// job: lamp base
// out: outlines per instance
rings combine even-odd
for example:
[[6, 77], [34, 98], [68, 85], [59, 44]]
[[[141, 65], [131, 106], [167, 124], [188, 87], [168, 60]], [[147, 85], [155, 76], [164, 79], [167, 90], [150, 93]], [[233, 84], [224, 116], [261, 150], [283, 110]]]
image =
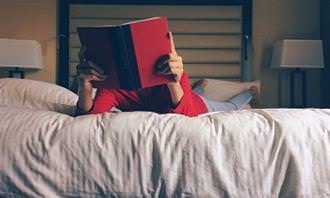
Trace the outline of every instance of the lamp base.
[[9, 73], [9, 77], [12, 78], [16, 76], [16, 74], [19, 74], [20, 78], [23, 79], [25, 78], [25, 71], [21, 70], [18, 70], [20, 69], [16, 67], [15, 70], [10, 70]]
[[291, 71], [290, 74], [290, 88], [291, 92], [290, 96], [290, 104], [291, 108], [305, 108], [306, 106], [306, 71], [302, 69], [298, 68], [296, 69]]

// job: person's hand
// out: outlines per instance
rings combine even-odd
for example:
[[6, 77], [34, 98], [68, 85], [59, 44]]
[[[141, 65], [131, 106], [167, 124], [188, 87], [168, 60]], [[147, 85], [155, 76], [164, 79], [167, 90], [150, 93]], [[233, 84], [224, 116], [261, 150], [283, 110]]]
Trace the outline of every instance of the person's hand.
[[86, 49], [83, 45], [80, 49], [79, 54], [79, 63], [76, 67], [77, 71], [77, 76], [80, 88], [83, 89], [91, 91], [92, 87], [91, 81], [101, 81], [105, 80], [106, 76], [101, 68], [97, 65], [91, 61], [88, 61], [85, 56]]
[[175, 47], [173, 36], [171, 32], [169, 32], [169, 35], [171, 43], [171, 53], [163, 57], [162, 57], [157, 61], [156, 68], [157, 73], [165, 75], [172, 75], [178, 83], [179, 80], [180, 81], [181, 78], [184, 70], [183, 71], [183, 66], [182, 57], [177, 54]]
[[87, 62], [80, 63], [76, 66], [77, 72], [77, 74], [79, 81], [88, 82], [93, 80], [96, 81], [101, 81], [105, 80], [106, 76], [104, 73], [104, 72], [99, 66], [94, 63], [90, 61], [85, 61]]
[[87, 60], [85, 56], [85, 53], [87, 49], [84, 45], [80, 48], [79, 55], [79, 64], [76, 66], [78, 79], [81, 81], [93, 81], [91, 80], [99, 81], [103, 81], [105, 78], [106, 77], [103, 70], [97, 65], [91, 61]]

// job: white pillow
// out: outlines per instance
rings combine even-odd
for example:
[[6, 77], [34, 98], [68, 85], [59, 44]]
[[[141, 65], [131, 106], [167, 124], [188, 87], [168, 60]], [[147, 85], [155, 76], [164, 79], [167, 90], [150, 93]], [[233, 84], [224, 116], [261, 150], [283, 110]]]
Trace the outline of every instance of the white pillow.
[[42, 110], [48, 110], [73, 115], [75, 111], [76, 103], [78, 99], [77, 95], [71, 91], [63, 87], [53, 84], [45, 82], [26, 79], [6, 78], [2, 78], [0, 81], [0, 106], [6, 106], [21, 107]]
[[211, 79], [206, 79], [208, 83], [202, 95], [210, 99], [220, 101], [225, 101], [231, 98], [235, 95], [245, 90], [250, 88], [252, 85], [257, 86], [258, 89], [260, 94], [260, 81], [244, 82], [239, 82], [223, 80]]

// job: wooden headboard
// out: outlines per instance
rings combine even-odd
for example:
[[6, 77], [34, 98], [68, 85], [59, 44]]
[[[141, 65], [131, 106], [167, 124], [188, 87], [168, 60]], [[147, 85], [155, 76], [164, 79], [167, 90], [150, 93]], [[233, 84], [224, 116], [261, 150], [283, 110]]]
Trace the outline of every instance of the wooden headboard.
[[80, 42], [76, 31], [76, 27], [83, 26], [117, 24], [133, 20], [155, 16], [168, 16], [170, 29], [173, 33], [178, 53], [184, 58], [184, 68], [192, 79], [205, 78], [228, 79], [233, 80], [248, 81], [251, 77], [251, 59], [250, 55], [251, 37], [251, 0], [232, 0], [204, 1], [147, 1], [135, 1], [131, 0], [127, 1], [101, 0], [65, 0], [59, 2], [58, 13], [59, 17], [58, 38], [59, 43], [58, 52], [58, 68], [57, 83], [65, 87], [69, 88], [75, 78], [76, 72], [75, 67], [78, 62], [78, 53], [80, 46]]

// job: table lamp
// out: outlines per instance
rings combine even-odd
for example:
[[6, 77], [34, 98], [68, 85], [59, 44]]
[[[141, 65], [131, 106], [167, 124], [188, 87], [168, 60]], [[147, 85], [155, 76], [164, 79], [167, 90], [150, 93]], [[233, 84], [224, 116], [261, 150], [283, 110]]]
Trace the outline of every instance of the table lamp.
[[28, 40], [6, 39], [0, 39], [0, 68], [14, 68], [13, 70], [9, 70], [9, 77], [14, 77], [15, 74], [19, 74], [21, 78], [25, 78], [25, 69], [42, 69], [42, 57], [41, 46], [37, 41], [33, 40]]
[[[282, 69], [291, 69], [290, 74], [290, 106], [300, 108], [306, 106], [306, 69], [318, 69], [324, 67], [323, 50], [322, 40], [313, 40], [291, 39], [284, 39], [279, 41], [275, 42], [272, 55], [271, 68]], [[297, 105], [297, 93], [296, 87], [300, 87], [298, 85], [299, 76], [301, 79], [300, 93], [302, 94], [301, 99], [301, 103]]]

